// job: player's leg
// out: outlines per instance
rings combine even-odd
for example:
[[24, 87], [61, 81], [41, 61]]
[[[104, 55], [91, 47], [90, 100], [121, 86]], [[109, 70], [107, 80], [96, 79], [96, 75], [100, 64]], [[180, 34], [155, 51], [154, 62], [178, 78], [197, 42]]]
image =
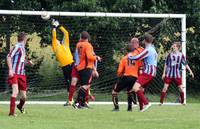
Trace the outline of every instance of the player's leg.
[[148, 86], [149, 83], [153, 80], [153, 76], [152, 76], [144, 73], [140, 75], [137, 80], [133, 87], [133, 92], [134, 90], [137, 95], [139, 102], [140, 105], [143, 105], [143, 107], [141, 111], [142, 112], [143, 112], [148, 109], [151, 105], [148, 101], [144, 94], [144, 93], [141, 89], [141, 87]]
[[26, 96], [26, 91], [22, 90], [20, 90], [20, 101], [18, 105], [17, 106], [18, 110], [19, 109], [21, 113], [25, 113], [24, 104], [25, 106]]
[[89, 98], [91, 101], [95, 101], [95, 96], [93, 95], [92, 94], [90, 89], [88, 90]]
[[179, 85], [178, 88], [179, 86], [180, 96], [180, 100], [181, 104], [184, 104], [184, 90], [183, 85]]
[[85, 103], [84, 107], [89, 108], [90, 108], [89, 105], [89, 100], [94, 101], [95, 97], [94, 99], [94, 96], [91, 95], [90, 89], [89, 87], [86, 91], [85, 99]]
[[89, 108], [89, 102], [90, 92], [90, 88], [92, 80], [92, 74], [90, 78], [89, 77], [89, 82], [87, 87], [85, 88], [86, 90], [85, 94], [86, 92], [85, 97], [85, 101], [83, 106], [87, 108]]
[[127, 78], [125, 77], [121, 77], [123, 78], [120, 78], [114, 86], [113, 90], [112, 91], [112, 98], [113, 104], [114, 106], [113, 111], [119, 111], [118, 97], [118, 93], [124, 89], [125, 87], [126, 89]]
[[142, 90], [140, 89], [141, 85], [140, 83], [136, 82], [133, 87], [134, 92], [137, 94], [139, 103], [141, 105], [147, 105], [148, 104], [148, 100], [146, 99]]
[[167, 91], [170, 83], [171, 83], [171, 79], [169, 78], [165, 78], [164, 82], [164, 86], [161, 93], [160, 98], [160, 105], [162, 105], [166, 96]]
[[11, 85], [12, 89], [12, 94], [10, 100], [10, 109], [9, 116], [16, 116], [15, 111], [15, 106], [16, 98], [18, 94], [19, 90], [18, 89], [18, 84], [17, 77], [15, 74], [13, 77], [9, 77], [8, 80], [8, 84]]
[[126, 84], [127, 86], [127, 98], [128, 106], [127, 111], [132, 111], [132, 103], [137, 104], [136, 97], [136, 95], [134, 91], [132, 91], [130, 90], [134, 87], [133, 86], [137, 79], [136, 77], [128, 77], [128, 80]]
[[182, 83], [182, 79], [181, 78], [178, 78], [174, 79], [175, 84], [179, 87], [180, 95], [180, 100], [181, 104], [184, 104], [184, 89]]
[[[91, 93], [91, 92], [90, 88], [88, 88], [86, 92], [85, 102], [87, 106], [89, 104], [89, 100], [94, 101], [95, 99], [95, 98]], [[88, 86], [90, 87], [92, 85]]]
[[87, 89], [90, 87], [90, 84], [92, 76], [92, 69], [85, 68], [87, 69], [81, 70], [79, 71], [80, 79], [81, 87], [80, 87], [78, 92], [77, 101], [79, 104], [79, 105], [83, 106], [85, 103], [85, 98]]
[[[142, 110], [144, 105], [142, 105], [144, 104], [139, 102], [143, 101], [138, 97], [137, 97], [139, 104], [139, 109]], [[143, 87], [140, 87], [140, 89], [143, 93], [144, 95], [145, 93], [145, 91]], [[135, 92], [135, 94], [136, 94], [136, 93]]]
[[[62, 68], [62, 69], [64, 77], [67, 90], [67, 95], [69, 98], [69, 92], [71, 81], [71, 75], [72, 69], [72, 65], [67, 65], [63, 67]], [[67, 101], [64, 105], [64, 106], [68, 106], [68, 102]]]
[[68, 103], [71, 105], [72, 104], [73, 96], [75, 92], [76, 87], [78, 80], [78, 78], [76, 77], [72, 77], [71, 84], [69, 90]]
[[120, 82], [116, 83], [112, 91], [112, 99], [114, 107], [113, 111], [118, 111], [119, 110], [118, 99], [118, 94], [119, 88], [120, 90], [118, 83]]
[[72, 65], [69, 65], [62, 67], [62, 69], [65, 81], [67, 89], [67, 92], [69, 92], [69, 90], [71, 79]]
[[10, 110], [9, 115], [12, 116], [16, 116], [15, 111], [15, 106], [16, 98], [18, 94], [19, 90], [18, 89], [18, 84], [13, 84], [12, 87], [12, 94], [10, 100]]
[[164, 86], [161, 93], [160, 98], [160, 105], [162, 105], [166, 96], [169, 85], [170, 84], [164, 83]]
[[24, 76], [19, 76], [18, 79], [18, 85], [20, 92], [20, 102], [17, 106], [17, 107], [20, 111], [21, 113], [25, 113], [24, 106], [26, 99], [26, 89], [27, 91], [26, 77]]

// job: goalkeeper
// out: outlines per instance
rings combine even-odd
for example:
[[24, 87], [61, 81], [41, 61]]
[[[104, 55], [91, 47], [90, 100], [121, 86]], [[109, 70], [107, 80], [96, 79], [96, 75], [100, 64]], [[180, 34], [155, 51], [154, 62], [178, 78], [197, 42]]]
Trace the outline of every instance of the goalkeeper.
[[[52, 34], [52, 48], [54, 53], [55, 53], [57, 61], [58, 61], [60, 65], [63, 72], [64, 77], [66, 82], [67, 90], [69, 93], [69, 88], [71, 79], [71, 75], [72, 67], [74, 60], [73, 62], [73, 58], [69, 45], [69, 34], [67, 30], [62, 26], [59, 23], [59, 22], [53, 19], [52, 23], [53, 27]], [[56, 34], [56, 30], [57, 28], [61, 30], [63, 32], [64, 36], [63, 40], [62, 41], [62, 42], [58, 40], [57, 41]]]

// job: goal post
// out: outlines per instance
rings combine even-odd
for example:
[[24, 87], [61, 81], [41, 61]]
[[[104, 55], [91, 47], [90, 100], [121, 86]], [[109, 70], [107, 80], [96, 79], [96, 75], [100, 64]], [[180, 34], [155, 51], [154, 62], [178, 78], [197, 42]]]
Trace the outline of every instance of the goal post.
[[[147, 19], [179, 19], [180, 21], [180, 30], [179, 30], [181, 34], [180, 37], [182, 44], [182, 51], [185, 56], [186, 54], [186, 15], [184, 14], [158, 14], [138, 13], [116, 13], [96, 12], [65, 12], [49, 11], [45, 11], [46, 12], [52, 17], [69, 17], [86, 18], [90, 17], [101, 18], [128, 18]], [[44, 11], [30, 11], [16, 10], [0, 10], [0, 16], [5, 16], [9, 15], [16, 16], [38, 16], [38, 17], [44, 14]], [[116, 81], [116, 78], [111, 78], [105, 77], [105, 79], [100, 82], [101, 81], [94, 83], [97, 85], [110, 86], [111, 85]], [[185, 104], [186, 102], [186, 73], [185, 68], [186, 67], [182, 66], [182, 77], [183, 85], [185, 93]], [[54, 103], [54, 102], [58, 104], [64, 103], [64, 101], [49, 101], [47, 102], [42, 100], [33, 102], [35, 101], [29, 102], [35, 104], [42, 103], [44, 104]], [[109, 90], [109, 88], [107, 89], [104, 87], [102, 88], [101, 86], [99, 87], [103, 89], [102, 90], [101, 92], [104, 93], [104, 89], [105, 90]], [[100, 72], [105, 72], [104, 70], [105, 66], [101, 68], [100, 67]], [[101, 104], [105, 103], [106, 104], [111, 103], [109, 102], [98, 102]], [[159, 83], [161, 82], [160, 80], [156, 80], [155, 83]], [[171, 30], [170, 30], [170, 34], [172, 34], [175, 32]], [[2, 100], [0, 103], [7, 103], [7, 102]], [[169, 102], [169, 104], [176, 104], [173, 102]], [[151, 94], [161, 94], [156, 92]], [[151, 89], [149, 91], [150, 93], [153, 92]], [[104, 53], [107, 60], [107, 55]], [[168, 25], [169, 29], [170, 29], [170, 24]], [[163, 30], [166, 28], [164, 27], [161, 29]], [[127, 36], [123, 38], [125, 39], [128, 37]], [[109, 50], [105, 50], [106, 53]], [[104, 73], [105, 75], [109, 73]], [[95, 39], [98, 41], [98, 38]], [[106, 85], [102, 84], [105, 83], [106, 83]], [[158, 104], [156, 101], [155, 104]], [[118, 31], [117, 29], [117, 33], [119, 33]], [[103, 53], [103, 52], [99, 52], [99, 53]], [[56, 85], [58, 82], [55, 83], [55, 84]], [[160, 84], [158, 85], [162, 85], [164, 84]], [[131, 33], [130, 38], [132, 35]], [[101, 35], [100, 38], [102, 39]], [[120, 54], [123, 55], [124, 53]], [[125, 25], [122, 26], [125, 27]], [[162, 72], [158, 73], [161, 74], [161, 73]], [[34, 83], [34, 82], [35, 81], [31, 82]], [[53, 87], [56, 88], [56, 87], [57, 86]], [[160, 90], [159, 88], [158, 92]], [[1, 25], [0, 28], [1, 30]], [[115, 73], [110, 73], [113, 74]], [[96, 87], [99, 88], [98, 86]]]

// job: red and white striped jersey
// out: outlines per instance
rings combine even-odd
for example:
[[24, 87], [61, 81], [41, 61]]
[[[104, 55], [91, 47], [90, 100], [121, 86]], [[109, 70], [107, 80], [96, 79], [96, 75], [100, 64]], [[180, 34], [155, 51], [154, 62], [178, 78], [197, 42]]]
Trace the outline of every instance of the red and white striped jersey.
[[153, 45], [149, 44], [150, 45], [146, 46], [144, 50], [139, 54], [135, 56], [133, 56], [129, 54], [128, 57], [131, 60], [143, 60], [144, 64], [144, 68], [143, 72], [149, 75], [156, 76], [157, 62], [157, 53]]
[[24, 71], [25, 61], [25, 55], [26, 55], [25, 51], [25, 47], [24, 43], [17, 43], [13, 49], [9, 52], [8, 57], [11, 57], [12, 65], [12, 69], [14, 73], [14, 74], [21, 75], [25, 75], [25, 69]]
[[166, 77], [175, 78], [180, 78], [181, 76], [181, 64], [186, 65], [187, 63], [184, 55], [180, 52], [173, 52], [169, 54], [168, 55], [165, 61], [166, 67], [165, 75]]

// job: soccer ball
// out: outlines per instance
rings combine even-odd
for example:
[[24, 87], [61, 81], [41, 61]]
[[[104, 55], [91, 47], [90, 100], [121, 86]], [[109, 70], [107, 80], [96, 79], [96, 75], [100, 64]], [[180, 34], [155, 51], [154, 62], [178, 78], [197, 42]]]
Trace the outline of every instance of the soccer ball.
[[50, 16], [48, 12], [43, 12], [43, 14], [41, 16], [42, 19], [45, 20], [49, 20], [50, 18]]

